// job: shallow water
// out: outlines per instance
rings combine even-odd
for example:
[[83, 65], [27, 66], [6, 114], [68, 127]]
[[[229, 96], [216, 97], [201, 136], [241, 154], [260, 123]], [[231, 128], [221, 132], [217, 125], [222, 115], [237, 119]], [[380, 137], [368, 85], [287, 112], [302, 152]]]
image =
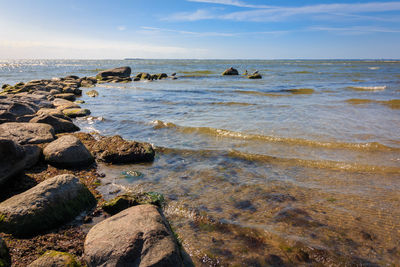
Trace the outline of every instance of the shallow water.
[[[400, 61], [265, 61], [179, 60], [76, 61], [66, 60], [46, 61], [0, 61], [0, 84], [70, 75], [93, 76], [101, 69], [127, 65], [132, 67], [133, 72], [168, 73], [176, 72], [179, 79], [121, 84], [101, 84], [95, 88], [101, 96], [94, 98], [83, 95], [84, 107], [91, 109], [93, 117], [77, 120], [77, 124], [85, 131], [96, 131], [106, 135], [119, 134], [125, 138], [149, 142], [159, 148], [154, 164], [100, 166], [106, 175], [100, 190], [109, 198], [127, 190], [157, 191], [165, 194], [168, 202], [165, 212], [186, 249], [193, 257], [198, 265], [234, 265], [261, 266], [282, 261], [290, 265], [306, 264], [307, 259], [326, 265], [387, 265], [400, 263], [400, 109]], [[258, 70], [263, 76], [263, 80], [249, 80], [242, 76], [232, 77], [219, 75], [223, 70], [231, 66], [238, 68], [239, 72]], [[127, 170], [140, 175], [123, 175]]]

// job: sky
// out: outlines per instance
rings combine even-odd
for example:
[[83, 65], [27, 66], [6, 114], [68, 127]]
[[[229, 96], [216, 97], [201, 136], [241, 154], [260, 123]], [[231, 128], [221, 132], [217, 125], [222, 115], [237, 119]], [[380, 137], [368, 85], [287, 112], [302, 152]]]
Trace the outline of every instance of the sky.
[[304, 0], [179, 0], [174, 1], [156, 0], [98, 0], [94, 1], [76, 0], [0, 0], [0, 59], [121, 59], [125, 58], [250, 59], [400, 59], [400, 1], [364, 1], [328, 0], [324, 1]]

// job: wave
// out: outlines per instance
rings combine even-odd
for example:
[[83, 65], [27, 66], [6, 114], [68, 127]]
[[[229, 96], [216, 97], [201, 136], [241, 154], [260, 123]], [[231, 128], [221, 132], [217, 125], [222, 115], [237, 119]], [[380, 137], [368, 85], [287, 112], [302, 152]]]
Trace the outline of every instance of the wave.
[[294, 95], [299, 94], [312, 94], [316, 91], [314, 89], [308, 88], [299, 88], [297, 89], [284, 89], [277, 91], [264, 92], [256, 91], [237, 90], [233, 91], [236, 93], [245, 94], [257, 95], [273, 97], [286, 96], [290, 96], [287, 94], [281, 94], [284, 93], [289, 93]]
[[152, 122], [154, 129], [170, 128], [185, 134], [201, 134], [220, 137], [259, 141], [277, 143], [283, 143], [293, 145], [297, 145], [326, 148], [331, 149], [348, 149], [372, 151], [400, 151], [400, 149], [387, 146], [377, 142], [361, 143], [353, 143], [331, 142], [325, 142], [305, 139], [297, 138], [293, 138], [270, 136], [254, 134], [248, 134], [246, 133], [208, 127], [196, 127], [180, 126], [170, 122], [164, 122], [160, 120], [156, 120]]
[[348, 89], [360, 91], [375, 91], [384, 90], [388, 87], [386, 86], [351, 86], [347, 87]]
[[210, 150], [199, 150], [181, 149], [160, 147], [156, 147], [157, 153], [167, 154], [171, 154], [173, 153], [181, 155], [192, 156], [208, 157], [210, 158], [223, 156], [238, 159], [256, 162], [294, 166], [301, 166], [309, 168], [327, 169], [351, 172], [388, 173], [400, 173], [400, 167], [368, 165], [351, 162], [345, 162], [325, 160], [312, 160], [296, 158], [288, 158], [271, 156], [269, 155], [248, 153], [235, 150], [226, 151]]
[[368, 69], [373, 70], [377, 70], [381, 68], [379, 67], [368, 67]]
[[378, 101], [380, 100], [362, 99], [349, 99], [344, 102], [355, 105], [364, 104], [374, 103], [381, 104], [393, 109], [400, 109], [400, 99], [384, 100]]
[[216, 105], [233, 106], [253, 106], [258, 104], [249, 103], [237, 102], [236, 102], [212, 102], [211, 105]]

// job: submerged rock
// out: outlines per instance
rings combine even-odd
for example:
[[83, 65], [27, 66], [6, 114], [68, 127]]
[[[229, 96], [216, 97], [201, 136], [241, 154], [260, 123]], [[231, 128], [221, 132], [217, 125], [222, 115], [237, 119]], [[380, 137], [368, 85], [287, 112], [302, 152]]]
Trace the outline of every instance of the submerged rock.
[[113, 77], [130, 77], [131, 72], [131, 68], [127, 66], [128, 67], [122, 67], [111, 69], [106, 70], [99, 72], [96, 76], [97, 79], [101, 80], [104, 78], [112, 76]]
[[102, 209], [108, 213], [112, 215], [116, 214], [121, 211], [133, 206], [141, 205], [146, 204], [151, 204], [160, 207], [164, 204], [164, 198], [162, 194], [154, 192], [148, 192], [144, 193], [128, 193], [118, 196], [112, 200], [108, 201], [102, 205]]
[[96, 97], [100, 94], [95, 90], [91, 90], [85, 93], [87, 94], [87, 95], [91, 97]]
[[62, 252], [50, 250], [45, 253], [36, 260], [27, 266], [30, 267], [42, 267], [46, 266], [57, 267], [77, 267], [81, 266], [76, 260], [74, 256], [71, 254], [64, 252]]
[[165, 218], [154, 205], [139, 205], [125, 210], [101, 222], [93, 227], [89, 232], [86, 238], [84, 246], [84, 258], [88, 266], [176, 266], [183, 266], [181, 255], [175, 238]]
[[104, 137], [99, 140], [93, 144], [90, 148], [91, 152], [96, 155], [99, 160], [109, 163], [129, 163], [148, 162], [154, 160], [155, 153], [150, 143], [141, 143], [133, 141], [129, 141], [125, 140], [120, 136], [116, 135], [111, 137]]
[[47, 124], [41, 123], [21, 123], [11, 122], [9, 123], [4, 123], [0, 125], [0, 138], [11, 139], [19, 144], [37, 144], [51, 142], [56, 138], [54, 136], [55, 132], [53, 127]]
[[246, 78], [251, 79], [262, 79], [262, 78], [261, 74], [257, 73], [255, 74], [250, 75]]
[[10, 267], [11, 265], [11, 259], [8, 248], [6, 244], [2, 238], [0, 236], [0, 266], [3, 267]]
[[70, 221], [82, 212], [91, 208], [96, 204], [96, 200], [89, 190], [81, 183], [77, 177], [67, 174], [53, 177], [18, 195], [13, 196], [5, 201], [0, 203], [0, 232], [11, 233], [18, 236], [31, 236], [53, 228]]
[[62, 118], [50, 115], [51, 114], [42, 114], [30, 120], [29, 122], [34, 123], [43, 123], [51, 125], [54, 129], [56, 134], [57, 133], [73, 132], [81, 130], [81, 129], [69, 120], [66, 120]]
[[86, 109], [78, 108], [67, 108], [62, 111], [64, 115], [65, 115], [71, 118], [82, 117], [87, 116], [91, 114], [90, 110]]
[[43, 151], [44, 156], [46, 161], [55, 166], [62, 167], [78, 167], [87, 166], [93, 163], [94, 159], [92, 155], [82, 143], [79, 139], [74, 136], [70, 135], [66, 135], [61, 137], [47, 145]]
[[235, 68], [231, 67], [227, 69], [221, 74], [224, 75], [239, 75], [238, 71], [235, 69]]

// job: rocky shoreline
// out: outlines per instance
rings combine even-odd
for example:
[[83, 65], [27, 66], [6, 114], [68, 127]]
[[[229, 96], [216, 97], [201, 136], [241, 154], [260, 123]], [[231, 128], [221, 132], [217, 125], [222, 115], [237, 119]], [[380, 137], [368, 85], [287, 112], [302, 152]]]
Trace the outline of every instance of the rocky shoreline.
[[[82, 93], [82, 87], [93, 87], [96, 83], [113, 82], [132, 82], [130, 67], [122, 67], [99, 72], [96, 77], [79, 77], [74, 75], [48, 80], [35, 80], [14, 85], [3, 85], [0, 96], [0, 266], [183, 266], [193, 266], [192, 262], [181, 246], [162, 212], [163, 196], [153, 193], [124, 194], [106, 203], [103, 198], [96, 190], [103, 175], [97, 172], [97, 163], [118, 164], [150, 162], [154, 160], [155, 152], [151, 144], [125, 140], [119, 136], [106, 137], [79, 132], [80, 128], [73, 123], [72, 118], [89, 115], [90, 111], [79, 106], [80, 101], [75, 101]], [[169, 78], [176, 79], [175, 75], [139, 73], [133, 80], [155, 80]], [[86, 92], [89, 96], [95, 97], [99, 94], [94, 90]]]

